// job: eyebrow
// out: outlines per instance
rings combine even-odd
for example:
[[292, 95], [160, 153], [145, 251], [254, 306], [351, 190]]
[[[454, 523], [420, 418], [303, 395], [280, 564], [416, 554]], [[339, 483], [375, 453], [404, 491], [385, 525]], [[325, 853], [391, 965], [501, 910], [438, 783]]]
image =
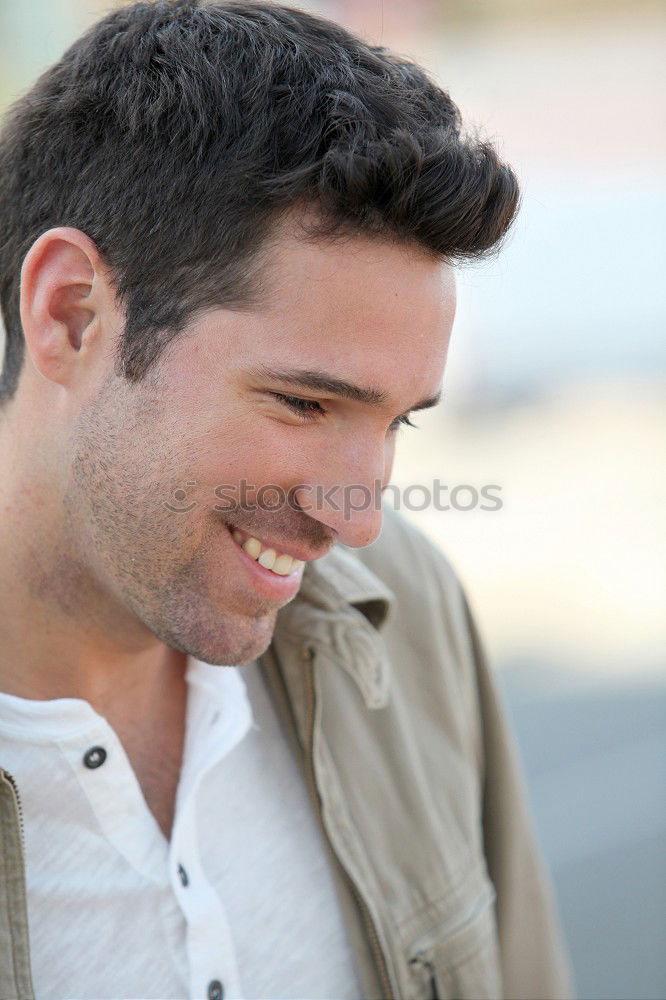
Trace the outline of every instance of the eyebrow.
[[[388, 402], [388, 397], [386, 393], [374, 387], [363, 387], [325, 372], [311, 369], [274, 369], [264, 364], [250, 368], [247, 374], [260, 378], [265, 378], [298, 388], [318, 391], [378, 407]], [[420, 401], [408, 408], [408, 412], [434, 407], [440, 402], [442, 395], [441, 391]]]

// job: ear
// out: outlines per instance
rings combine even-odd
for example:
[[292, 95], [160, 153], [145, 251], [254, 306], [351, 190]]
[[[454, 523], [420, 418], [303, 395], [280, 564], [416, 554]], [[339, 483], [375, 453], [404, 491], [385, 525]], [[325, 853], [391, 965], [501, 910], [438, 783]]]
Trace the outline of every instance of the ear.
[[69, 383], [93, 350], [99, 337], [99, 323], [95, 321], [109, 302], [109, 286], [104, 265], [94, 243], [81, 231], [72, 228], [58, 227], [43, 233], [30, 248], [23, 262], [21, 277], [20, 313], [27, 351], [36, 369], [48, 380], [62, 384]]

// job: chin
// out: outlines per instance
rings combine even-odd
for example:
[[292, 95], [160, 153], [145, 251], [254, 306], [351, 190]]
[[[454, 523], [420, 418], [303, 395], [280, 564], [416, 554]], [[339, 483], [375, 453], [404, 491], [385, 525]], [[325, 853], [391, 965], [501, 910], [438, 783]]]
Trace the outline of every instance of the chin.
[[162, 641], [196, 659], [212, 665], [222, 665], [235, 666], [247, 664], [265, 652], [271, 642], [275, 626], [276, 612], [272, 612], [253, 619], [239, 616], [224, 616], [224, 620], [218, 619], [209, 626], [199, 621], [195, 627], [172, 634]]

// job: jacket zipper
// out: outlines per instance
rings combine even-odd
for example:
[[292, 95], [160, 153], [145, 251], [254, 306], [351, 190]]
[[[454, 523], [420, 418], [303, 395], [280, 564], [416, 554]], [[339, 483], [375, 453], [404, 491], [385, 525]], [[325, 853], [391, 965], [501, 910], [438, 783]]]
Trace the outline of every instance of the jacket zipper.
[[419, 967], [424, 970], [424, 974], [427, 979], [429, 990], [429, 995], [428, 1000], [439, 1000], [439, 996], [434, 967], [430, 961], [425, 957], [424, 953], [419, 952], [408, 961], [410, 965]]
[[22, 806], [17, 784], [13, 776], [3, 769], [2, 768], [2, 773], [11, 785], [13, 789], [18, 813], [22, 850], [25, 857], [25, 843], [24, 824]]
[[[436, 971], [434, 966], [429, 957], [431, 952], [427, 944], [424, 944], [424, 937], [422, 936], [412, 944], [412, 949], [416, 948], [408, 963], [415, 967], [420, 967], [423, 971], [424, 979], [427, 975], [430, 994], [429, 1000], [439, 1000]], [[446, 932], [449, 936], [463, 931], [475, 922], [484, 908], [492, 902], [485, 897], [477, 900], [462, 922], [444, 925]], [[444, 933], [440, 924], [440, 935]]]
[[[25, 872], [26, 868], [25, 855], [25, 836], [23, 810], [20, 796], [17, 784], [13, 776], [3, 768], [0, 768], [0, 776], [8, 782], [11, 786], [13, 791], [19, 823], [19, 843], [21, 856], [22, 876], [23, 884], [25, 890]], [[21, 995], [34, 999], [34, 989], [32, 983], [32, 972], [30, 967], [29, 948], [29, 941], [26, 937], [26, 965], [24, 986], [26, 987], [26, 992]], [[10, 913], [9, 917], [10, 923], [10, 937], [12, 918]]]
[[[315, 775], [314, 756], [315, 696], [314, 685], [314, 650], [310, 647], [305, 647], [303, 654], [306, 664], [306, 689], [307, 693], [306, 726], [307, 775], [311, 794], [317, 810], [322, 828], [325, 830]], [[374, 921], [367, 905], [354, 881], [338, 858], [338, 862], [362, 915], [379, 975], [383, 1000], [395, 1000], [386, 961]], [[338, 853], [334, 851], [336, 858]]]

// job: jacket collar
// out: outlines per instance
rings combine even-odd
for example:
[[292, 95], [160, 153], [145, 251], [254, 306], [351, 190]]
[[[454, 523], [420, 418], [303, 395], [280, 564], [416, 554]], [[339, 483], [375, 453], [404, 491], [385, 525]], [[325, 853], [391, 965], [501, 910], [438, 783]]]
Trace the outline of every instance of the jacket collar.
[[340, 611], [351, 605], [362, 612], [375, 629], [380, 629], [391, 611], [396, 599], [392, 591], [348, 548], [338, 544], [323, 558], [306, 566], [299, 597], [331, 611]]
[[300, 590], [296, 598], [279, 612], [274, 639], [278, 648], [283, 639], [299, 643], [304, 653], [312, 649], [322, 649], [353, 677], [361, 691], [368, 708], [379, 708], [387, 703], [390, 667], [380, 630], [391, 613], [396, 601], [395, 595], [350, 549], [338, 544], [324, 557], [306, 566]]

